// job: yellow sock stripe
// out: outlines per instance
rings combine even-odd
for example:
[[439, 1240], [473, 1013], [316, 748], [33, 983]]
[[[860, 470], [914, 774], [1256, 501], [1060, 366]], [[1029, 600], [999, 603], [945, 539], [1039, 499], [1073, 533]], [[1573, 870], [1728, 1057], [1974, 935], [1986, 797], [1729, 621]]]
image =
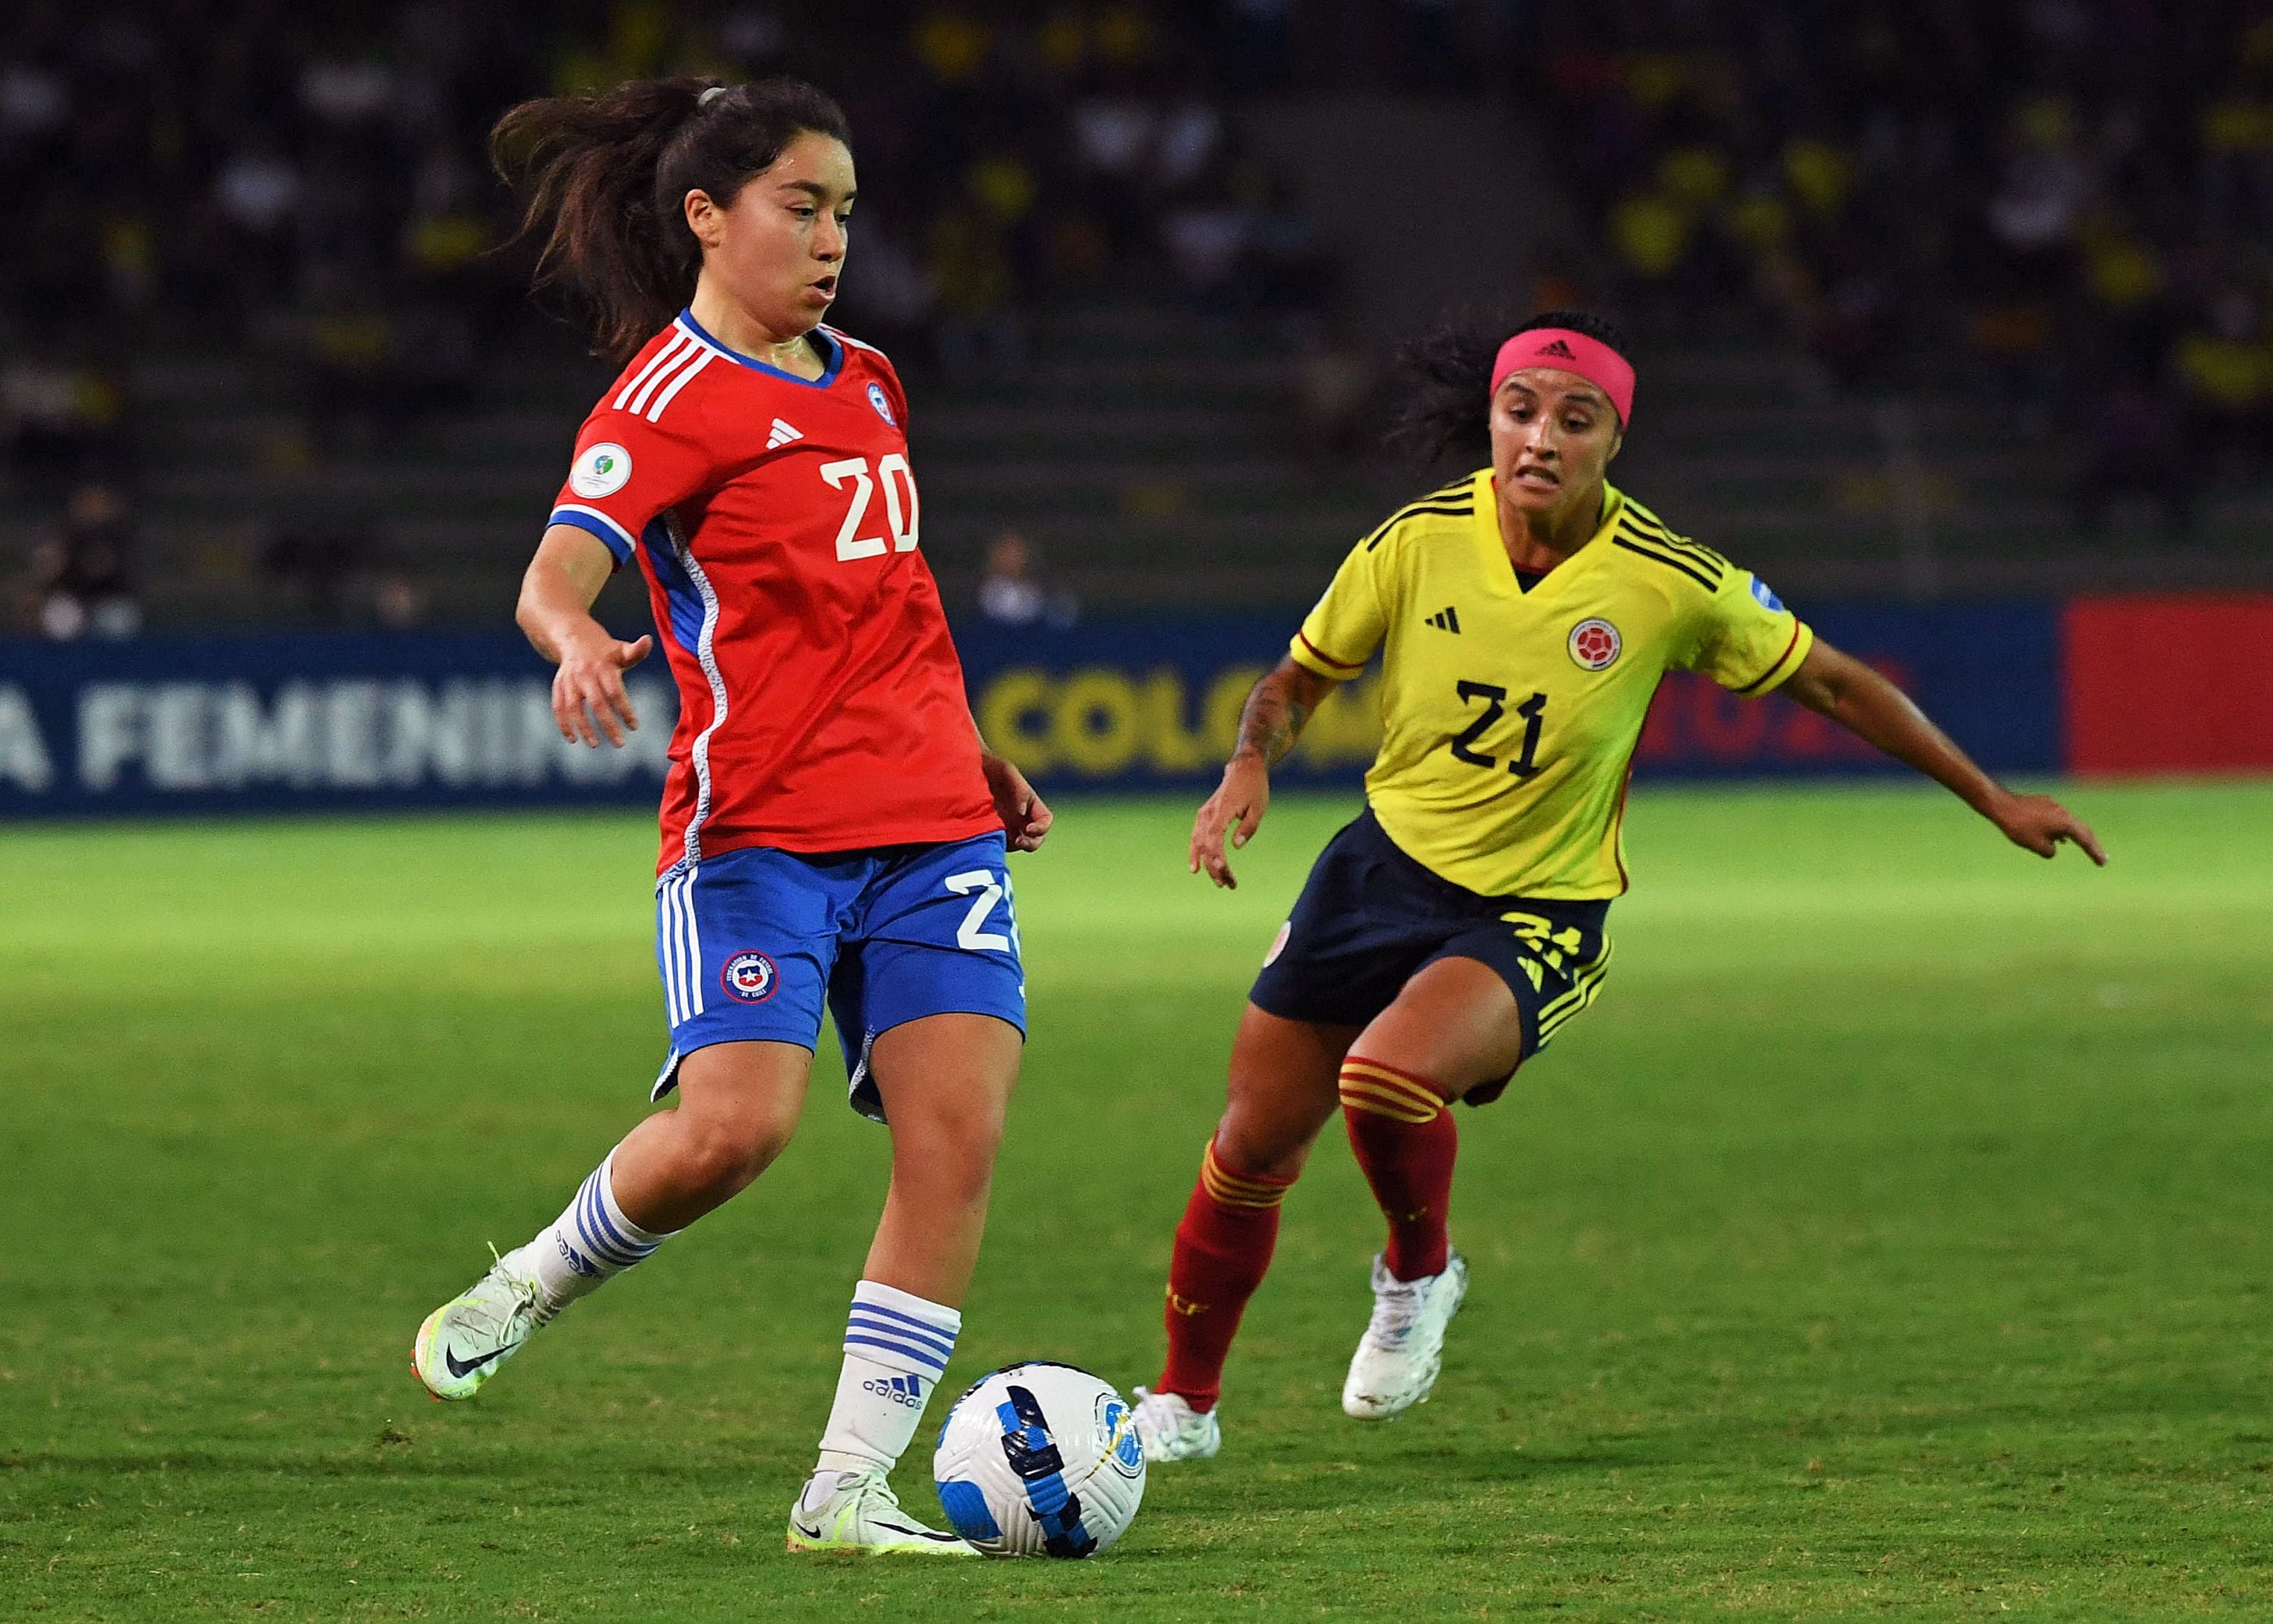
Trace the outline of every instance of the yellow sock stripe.
[[1441, 1113], [1441, 1109], [1424, 1112], [1407, 1106], [1369, 1096], [1346, 1086], [1339, 1097], [1346, 1109], [1377, 1116], [1417, 1126], [1433, 1122]]
[[1341, 1079], [1362, 1078], [1408, 1098], [1415, 1104], [1441, 1108], [1444, 1102], [1440, 1095], [1425, 1084], [1383, 1065], [1361, 1059], [1349, 1059], [1345, 1062], [1340, 1073]]
[[1278, 1207], [1283, 1199], [1287, 1186], [1246, 1178], [1226, 1171], [1215, 1157], [1212, 1142], [1204, 1156], [1200, 1181], [1211, 1198], [1222, 1205], [1259, 1210]]
[[1424, 1083], [1386, 1064], [1353, 1056], [1344, 1059], [1340, 1075], [1360, 1074], [1368, 1076], [1430, 1098], [1437, 1098], [1435, 1093]]
[[1238, 1174], [1227, 1168], [1215, 1154], [1211, 1143], [1204, 1158], [1204, 1170], [1226, 1187], [1253, 1194], [1267, 1194], [1285, 1188], [1279, 1182]]
[[1344, 1101], [1417, 1122], [1429, 1121], [1444, 1109], [1443, 1101], [1433, 1095], [1423, 1096], [1384, 1086], [1376, 1079], [1358, 1077], [1344, 1077], [1337, 1092]]
[[1274, 1187], [1231, 1183], [1219, 1176], [1204, 1178], [1211, 1196], [1231, 1204], [1267, 1206], [1276, 1204], [1283, 1195], [1283, 1189]]
[[1343, 1103], [1349, 1108], [1418, 1125], [1429, 1123], [1443, 1113], [1444, 1102], [1432, 1092], [1403, 1078], [1346, 1065], [1339, 1079], [1339, 1095]]

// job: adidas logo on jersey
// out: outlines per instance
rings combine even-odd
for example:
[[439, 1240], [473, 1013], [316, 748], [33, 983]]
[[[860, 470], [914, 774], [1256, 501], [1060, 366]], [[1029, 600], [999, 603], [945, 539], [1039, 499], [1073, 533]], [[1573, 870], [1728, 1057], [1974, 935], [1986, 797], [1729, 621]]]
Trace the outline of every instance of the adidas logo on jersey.
[[1540, 357], [1554, 357], [1568, 359], [1576, 357], [1565, 341], [1558, 338], [1549, 342], [1536, 352]]
[[1426, 624], [1458, 635], [1461, 632], [1456, 607], [1449, 606], [1436, 614], [1427, 617]]
[[782, 446], [803, 438], [801, 432], [777, 417], [773, 422], [767, 445], [769, 450], [778, 448]]

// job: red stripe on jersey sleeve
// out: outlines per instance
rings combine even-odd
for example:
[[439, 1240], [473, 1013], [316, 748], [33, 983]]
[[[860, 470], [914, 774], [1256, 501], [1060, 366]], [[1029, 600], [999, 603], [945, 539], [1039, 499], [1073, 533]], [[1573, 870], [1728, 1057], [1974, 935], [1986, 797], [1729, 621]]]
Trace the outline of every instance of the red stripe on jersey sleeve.
[[1322, 650], [1305, 635], [1298, 630], [1297, 637], [1304, 648], [1321, 662], [1338, 668], [1353, 672], [1362, 671], [1365, 662], [1351, 662], [1339, 659]]

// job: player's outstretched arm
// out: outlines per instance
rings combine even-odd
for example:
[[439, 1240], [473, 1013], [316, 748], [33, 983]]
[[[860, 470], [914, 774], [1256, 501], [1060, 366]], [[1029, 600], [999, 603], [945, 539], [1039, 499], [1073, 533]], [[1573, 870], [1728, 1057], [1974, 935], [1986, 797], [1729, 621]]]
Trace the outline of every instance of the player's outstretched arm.
[[638, 727], [637, 717], [622, 680], [622, 673], [645, 658], [654, 646], [651, 635], [627, 643], [615, 638], [589, 612], [612, 570], [613, 560], [606, 546], [590, 533], [571, 525], [549, 526], [525, 575], [516, 610], [516, 621], [538, 652], [559, 666], [552, 688], [552, 710], [563, 737], [596, 748], [602, 733], [612, 746], [622, 746], [626, 729]]
[[1888, 680], [1819, 638], [1782, 690], [1797, 702], [1835, 721], [1880, 750], [1942, 784], [1998, 827], [2011, 841], [2047, 859], [2053, 856], [2060, 841], [2074, 842], [2101, 867], [2106, 854], [2089, 827], [2051, 797], [2015, 794], [1996, 783]]
[[1233, 847], [1242, 846], [1252, 838], [1267, 810], [1270, 798], [1269, 771], [1294, 744], [1306, 721], [1334, 682], [1287, 658], [1255, 685], [1242, 710], [1238, 742], [1216, 791], [1198, 811], [1191, 838], [1189, 866], [1192, 873], [1205, 872], [1218, 887], [1235, 889], [1237, 883], [1227, 858], [1226, 837]]

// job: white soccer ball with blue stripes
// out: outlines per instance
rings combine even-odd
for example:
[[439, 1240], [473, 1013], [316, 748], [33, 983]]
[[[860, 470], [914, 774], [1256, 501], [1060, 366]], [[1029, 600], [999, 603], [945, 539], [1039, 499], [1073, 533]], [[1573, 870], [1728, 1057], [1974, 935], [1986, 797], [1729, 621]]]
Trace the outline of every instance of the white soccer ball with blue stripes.
[[934, 1465], [939, 1500], [956, 1533], [986, 1555], [1084, 1559], [1104, 1553], [1123, 1534], [1141, 1505], [1146, 1463], [1129, 1406], [1112, 1384], [1071, 1365], [1036, 1360], [1006, 1366], [980, 1380], [957, 1399], [941, 1427]]

